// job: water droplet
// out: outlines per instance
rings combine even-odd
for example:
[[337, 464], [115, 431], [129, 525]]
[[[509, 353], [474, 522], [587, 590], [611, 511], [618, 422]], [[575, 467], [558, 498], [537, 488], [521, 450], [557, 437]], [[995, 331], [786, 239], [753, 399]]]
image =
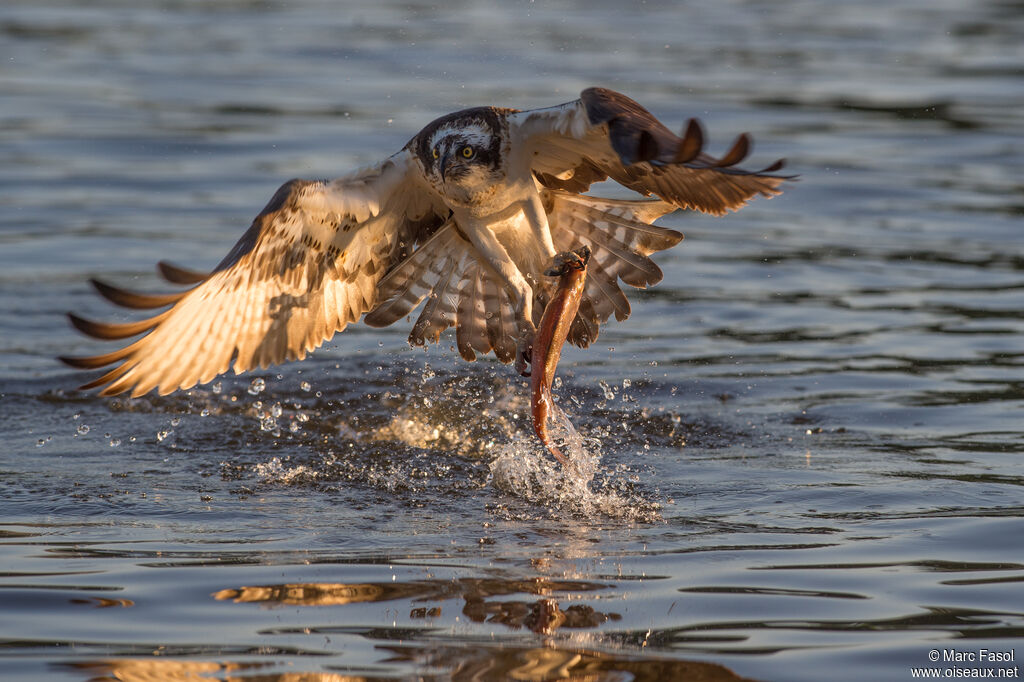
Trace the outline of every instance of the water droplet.
[[222, 383], [219, 381], [214, 383], [211, 387], [212, 393], [216, 394], [220, 394], [222, 390]]
[[256, 378], [251, 381], [249, 386], [247, 390], [249, 394], [253, 395], [257, 395], [262, 392], [265, 388], [265, 380], [261, 378]]
[[277, 418], [281, 416], [283, 412], [282, 407], [280, 403], [276, 403], [270, 408], [270, 413], [272, 417]]
[[110, 439], [109, 442], [110, 447], [117, 447], [122, 443], [121, 439], [115, 437]]
[[47, 440], [43, 438], [39, 438], [36, 443], [36, 447], [42, 447], [46, 444]]
[[599, 381], [599, 386], [602, 388], [604, 397], [607, 400], [614, 400], [615, 396], [614, 392], [609, 385], [604, 380]]
[[173, 417], [170, 422], [172, 426], [177, 426], [179, 425], [181, 421], [180, 417]]
[[307, 381], [302, 381], [300, 384], [300, 389], [305, 392], [309, 392], [311, 389], [311, 384]]
[[207, 417], [211, 414], [209, 408], [203, 408], [200, 414], [201, 417]]
[[628, 379], [623, 379], [622, 383], [623, 389], [631, 387], [632, 383], [630, 379], [626, 378]]
[[89, 426], [85, 424], [80, 424], [77, 429], [77, 433], [80, 435], [84, 435], [88, 434], [90, 430]]
[[167, 430], [160, 430], [156, 435], [157, 441], [162, 442], [170, 435], [171, 431]]

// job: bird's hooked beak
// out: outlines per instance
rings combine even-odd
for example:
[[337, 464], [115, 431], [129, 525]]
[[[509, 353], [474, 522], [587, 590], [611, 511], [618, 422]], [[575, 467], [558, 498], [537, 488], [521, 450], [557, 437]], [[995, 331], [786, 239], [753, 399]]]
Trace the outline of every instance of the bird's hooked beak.
[[439, 172], [443, 183], [446, 179], [446, 175], [451, 157], [451, 153], [444, 153], [441, 157], [439, 164]]

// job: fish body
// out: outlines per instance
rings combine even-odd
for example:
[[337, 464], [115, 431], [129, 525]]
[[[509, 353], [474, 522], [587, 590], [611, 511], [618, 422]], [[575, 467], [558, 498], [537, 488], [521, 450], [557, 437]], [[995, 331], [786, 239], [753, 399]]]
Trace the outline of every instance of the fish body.
[[585, 284], [587, 266], [591, 253], [587, 245], [578, 249], [556, 255], [553, 267], [544, 274], [560, 278], [556, 290], [546, 307], [533, 343], [531, 381], [531, 409], [535, 432], [548, 451], [564, 466], [568, 463], [551, 438], [547, 428], [552, 405], [551, 387], [561, 352], [579, 308]]

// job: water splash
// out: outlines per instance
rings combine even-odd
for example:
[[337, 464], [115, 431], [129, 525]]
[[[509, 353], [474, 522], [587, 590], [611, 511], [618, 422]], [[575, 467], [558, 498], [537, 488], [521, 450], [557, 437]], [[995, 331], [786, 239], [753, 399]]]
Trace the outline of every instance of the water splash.
[[554, 404], [550, 416], [550, 432], [568, 462], [564, 468], [549, 456], [547, 451], [531, 433], [496, 448], [497, 455], [490, 464], [491, 481], [494, 487], [536, 505], [542, 505], [588, 519], [602, 517], [649, 523], [660, 521], [659, 504], [631, 495], [624, 496], [613, 490], [609, 482], [596, 480], [596, 474], [617, 475], [601, 471], [601, 443], [598, 439], [584, 437], [575, 429], [568, 416]]
[[276, 483], [285, 485], [314, 482], [322, 477], [322, 472], [309, 466], [302, 464], [293, 465], [284, 461], [278, 457], [274, 457], [266, 462], [257, 464], [253, 467], [253, 471], [261, 483]]
[[[499, 500], [485, 503], [492, 513], [519, 519], [536, 518], [538, 514], [594, 520], [613, 519], [645, 523], [661, 521], [657, 494], [643, 489], [642, 478], [630, 464], [602, 464], [602, 447], [618, 452], [642, 445], [624, 438], [617, 427], [632, 411], [608, 413], [580, 434], [557, 403], [551, 408], [550, 432], [572, 467], [563, 471], [538, 441], [531, 428], [528, 386], [488, 367], [473, 373], [411, 362], [407, 367], [384, 374], [375, 384], [332, 380], [325, 388], [304, 378], [289, 385], [267, 378], [194, 389], [184, 395], [118, 402], [117, 410], [168, 413], [174, 415], [157, 434], [156, 441], [172, 448], [184, 433], [189, 442], [221, 447], [225, 423], [238, 430], [230, 437], [251, 439], [257, 453], [264, 446], [276, 451], [265, 457], [244, 456], [222, 464], [231, 480], [249, 479], [250, 485], [331, 487], [341, 485], [402, 494], [409, 504], [420, 505], [427, 495], [458, 496], [490, 488]], [[599, 402], [604, 392], [615, 392], [619, 386], [605, 384], [600, 392], [567, 393], [561, 405], [582, 409]], [[276, 456], [287, 442], [298, 447], [293, 454]], [[195, 421], [186, 422], [178, 413], [195, 415]], [[333, 397], [320, 398], [320, 387]]]

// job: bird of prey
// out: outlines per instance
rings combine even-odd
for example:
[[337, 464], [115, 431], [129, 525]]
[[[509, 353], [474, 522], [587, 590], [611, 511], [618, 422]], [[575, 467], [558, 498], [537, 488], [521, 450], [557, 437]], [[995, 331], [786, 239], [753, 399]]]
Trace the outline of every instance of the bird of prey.
[[[634, 100], [608, 89], [589, 88], [573, 102], [526, 111], [493, 107], [470, 108], [437, 118], [415, 135], [401, 150], [380, 163], [332, 180], [291, 180], [282, 186], [222, 261], [208, 275], [160, 262], [162, 277], [188, 289], [161, 295], [136, 293], [93, 280], [97, 292], [114, 303], [131, 309], [167, 309], [139, 322], [107, 324], [68, 314], [73, 325], [86, 335], [106, 341], [141, 337], [112, 352], [85, 357], [62, 357], [63, 362], [80, 369], [114, 367], [81, 388], [101, 388], [100, 395], [166, 393], [207, 382], [233, 367], [235, 373], [301, 358], [360, 317], [370, 326], [386, 326], [408, 315], [426, 300], [408, 339], [415, 346], [437, 341], [442, 331], [454, 325], [458, 351], [467, 361], [488, 352], [526, 374], [535, 329], [555, 283], [543, 275], [556, 253], [588, 246], [592, 254], [586, 287], [568, 341], [586, 348], [610, 316], [627, 319], [631, 307], [618, 282], [642, 288], [659, 282], [663, 275], [649, 255], [679, 243], [682, 234], [650, 223], [677, 207], [717, 215], [741, 208], [752, 197], [780, 194], [782, 161], [754, 173], [736, 167], [749, 151], [749, 137], [743, 133], [721, 159], [704, 153], [702, 126], [693, 118], [678, 137]], [[609, 178], [650, 199], [612, 200], [584, 194], [592, 184]]]

